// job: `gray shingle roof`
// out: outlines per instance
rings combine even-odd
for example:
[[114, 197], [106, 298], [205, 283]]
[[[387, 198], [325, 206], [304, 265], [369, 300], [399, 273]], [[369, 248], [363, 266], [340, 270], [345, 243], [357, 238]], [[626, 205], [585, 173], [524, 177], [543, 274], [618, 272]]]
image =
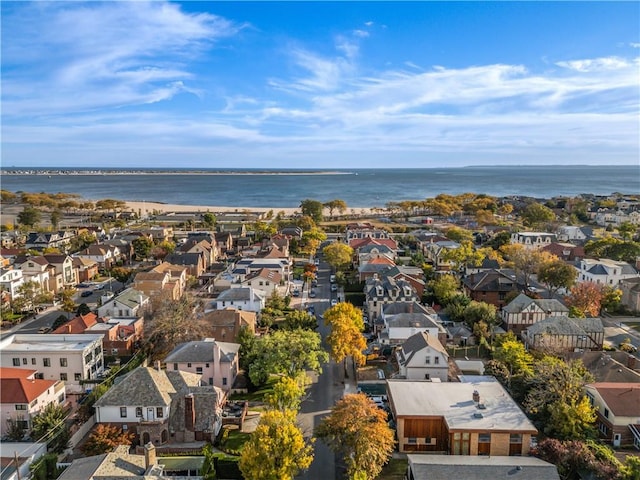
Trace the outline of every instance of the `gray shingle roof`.
[[404, 328], [414, 327], [419, 328], [438, 328], [438, 325], [428, 316], [422, 313], [402, 313], [391, 316], [385, 315], [387, 319], [387, 323], [389, 327]]
[[520, 293], [517, 297], [512, 300], [508, 305], [502, 309], [508, 313], [517, 313], [521, 312], [532, 303], [537, 304], [544, 312], [569, 312], [569, 309], [556, 299], [533, 299], [524, 294]]
[[600, 318], [572, 318], [565, 316], [553, 316], [527, 327], [528, 332], [535, 335], [539, 334], [570, 335], [582, 335], [590, 333], [599, 333], [604, 332], [604, 327]]
[[214, 342], [208, 341], [193, 341], [181, 344], [175, 347], [173, 351], [165, 358], [165, 363], [181, 363], [188, 362], [199, 363], [214, 362]]
[[129, 406], [133, 405], [142, 406], [169, 406], [171, 403], [171, 394], [176, 392], [165, 372], [151, 367], [139, 367], [130, 373], [114, 386], [96, 402], [95, 407], [110, 406]]
[[408, 363], [417, 352], [429, 346], [443, 353], [448, 359], [448, 353], [437, 338], [424, 332], [420, 332], [411, 336], [403, 343], [401, 348], [398, 353], [400, 363], [404, 364]]

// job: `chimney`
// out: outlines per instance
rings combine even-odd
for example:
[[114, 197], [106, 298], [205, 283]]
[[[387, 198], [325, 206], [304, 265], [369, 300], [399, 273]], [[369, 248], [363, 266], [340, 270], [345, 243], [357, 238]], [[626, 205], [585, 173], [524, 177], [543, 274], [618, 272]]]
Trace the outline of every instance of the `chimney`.
[[149, 441], [144, 447], [145, 463], [145, 467], [148, 471], [148, 469], [153, 466], [157, 464], [156, 455], [156, 449], [153, 443]]
[[161, 371], [161, 362], [158, 360], [157, 360], [154, 362], [154, 366], [157, 371]]
[[635, 370], [636, 366], [636, 357], [630, 354], [627, 357], [627, 362], [626, 367], [632, 370]]
[[480, 401], [480, 396], [478, 391], [476, 390], [474, 390], [472, 396], [473, 400], [477, 405]]
[[72, 329], [72, 326], [69, 324], [67, 324], [67, 329], [68, 333], [71, 333]]
[[195, 431], [195, 411], [194, 398], [193, 394], [189, 394], [184, 397], [185, 405], [185, 429], [188, 431]]

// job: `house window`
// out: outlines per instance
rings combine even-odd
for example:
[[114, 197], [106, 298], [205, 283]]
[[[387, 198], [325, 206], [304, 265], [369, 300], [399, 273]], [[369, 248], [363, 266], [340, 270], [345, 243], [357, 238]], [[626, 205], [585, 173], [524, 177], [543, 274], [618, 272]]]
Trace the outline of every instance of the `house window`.
[[599, 430], [602, 434], [607, 435], [608, 433], [608, 427], [603, 423], [599, 423]]
[[66, 367], [68, 366], [67, 362], [67, 358], [60, 358], [60, 366], [62, 367]]
[[521, 444], [522, 442], [522, 434], [510, 434], [510, 444]]
[[196, 373], [198, 374], [202, 374], [203, 372], [203, 367], [196, 367]]
[[439, 360], [440, 360], [438, 356], [434, 357], [434, 364], [438, 365], [439, 364]]
[[192, 367], [192, 363], [187, 363], [187, 367], [190, 368]]
[[426, 363], [427, 365], [431, 363], [431, 360], [429, 356], [427, 356], [426, 359]]
[[417, 444], [417, 438], [413, 437], [409, 437], [411, 438], [408, 438], [408, 443], [411, 444]]
[[178, 369], [178, 363], [174, 363], [173, 366], [174, 371], [177, 371]]
[[207, 362], [205, 365], [206, 368], [209, 368], [210, 366], [209, 362], [208, 364]]
[[13, 366], [19, 367], [20, 365], [20, 358], [14, 358], [12, 359], [13, 363]]
[[127, 416], [127, 407], [120, 407], [120, 417], [122, 418], [126, 418]]
[[27, 410], [27, 405], [23, 404], [16, 404], [15, 406], [15, 410]]
[[143, 411], [142, 407], [136, 407], [135, 413], [137, 418], [141, 418], [143, 415]]
[[605, 418], [609, 418], [609, 411], [606, 407], [604, 410], [604, 416]]
[[163, 408], [161, 407], [156, 407], [156, 417], [159, 418], [163, 418]]
[[208, 383], [209, 385], [213, 385], [213, 378], [211, 377], [208, 378]]
[[43, 358], [43, 363], [44, 367], [50, 367], [51, 365], [50, 358]]
[[482, 433], [478, 435], [478, 442], [481, 443], [491, 443], [491, 434], [489, 433]]
[[80, 381], [82, 377], [81, 373], [75, 373], [74, 376], [74, 380], [76, 381]]
[[27, 365], [27, 359], [25, 358], [22, 359], [22, 364], [25, 365]]
[[31, 358], [31, 363], [32, 365], [36, 365], [36, 358]]
[[425, 375], [425, 380], [430, 380], [430, 374], [428, 373], [426, 374]]
[[595, 402], [593, 395], [589, 392], [587, 392], [586, 395], [589, 400], [591, 406], [593, 407]]
[[227, 384], [227, 377], [223, 377], [222, 382], [223, 386], [226, 386]]
[[67, 373], [60, 373], [60, 380], [65, 381], [69, 380], [68, 379], [68, 377]]

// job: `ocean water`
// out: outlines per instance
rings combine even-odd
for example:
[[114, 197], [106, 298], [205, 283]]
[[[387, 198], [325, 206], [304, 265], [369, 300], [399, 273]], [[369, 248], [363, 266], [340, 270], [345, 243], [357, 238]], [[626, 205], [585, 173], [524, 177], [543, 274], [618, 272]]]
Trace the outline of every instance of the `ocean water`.
[[628, 194], [640, 194], [640, 165], [634, 166], [507, 166], [419, 169], [363, 169], [320, 171], [290, 170], [285, 171], [231, 170], [202, 171], [197, 173], [177, 170], [161, 173], [140, 169], [134, 171], [118, 170], [107, 170], [100, 172], [74, 169], [64, 174], [4, 174], [0, 178], [1, 188], [11, 191], [75, 193], [92, 200], [107, 198], [137, 201], [153, 201], [176, 204], [249, 207], [298, 207], [301, 201], [308, 198], [324, 202], [334, 199], [343, 199], [349, 208], [366, 207], [384, 207], [386, 203], [407, 200], [422, 200], [441, 193], [456, 194], [471, 192], [499, 196], [521, 195], [542, 198], [557, 196], [573, 196], [583, 193], [606, 195], [616, 192]]

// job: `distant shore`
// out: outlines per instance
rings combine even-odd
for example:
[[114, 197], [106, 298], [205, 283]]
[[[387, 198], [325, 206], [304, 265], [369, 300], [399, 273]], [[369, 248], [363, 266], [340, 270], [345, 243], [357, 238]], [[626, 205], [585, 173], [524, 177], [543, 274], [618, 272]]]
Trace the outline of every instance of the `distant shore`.
[[325, 170], [252, 170], [248, 169], [228, 170], [207, 170], [189, 169], [181, 170], [147, 169], [143, 170], [131, 169], [84, 169], [80, 170], [68, 169], [47, 169], [35, 168], [31, 169], [25, 168], [17, 169], [0, 169], [0, 175], [30, 175], [49, 176], [53, 179], [59, 176], [85, 176], [132, 175], [200, 175], [223, 176], [251, 176], [256, 175], [263, 176], [302, 176], [325, 175], [357, 175], [357, 173], [348, 171]]

